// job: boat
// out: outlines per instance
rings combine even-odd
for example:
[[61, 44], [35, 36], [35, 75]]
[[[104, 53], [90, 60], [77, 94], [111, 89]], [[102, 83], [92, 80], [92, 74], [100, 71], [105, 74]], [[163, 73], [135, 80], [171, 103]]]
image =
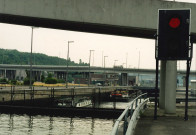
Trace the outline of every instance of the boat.
[[129, 92], [125, 89], [118, 89], [116, 90], [111, 92], [110, 95], [111, 98], [129, 98], [130, 97]]
[[80, 99], [76, 104], [76, 107], [85, 107], [91, 105], [92, 105], [92, 100], [89, 98], [84, 98]]
[[74, 100], [71, 99], [73, 98], [64, 98], [55, 100], [55, 102], [58, 107], [86, 107], [92, 105], [92, 100], [88, 97], [82, 97], [80, 98], [74, 98]]

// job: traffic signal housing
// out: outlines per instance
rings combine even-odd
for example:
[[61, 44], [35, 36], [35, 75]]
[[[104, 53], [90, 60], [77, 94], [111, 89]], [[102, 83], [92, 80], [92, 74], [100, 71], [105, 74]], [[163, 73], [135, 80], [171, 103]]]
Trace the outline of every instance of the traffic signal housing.
[[156, 58], [160, 60], [186, 60], [191, 59], [192, 56], [190, 46], [190, 9], [184, 10], [170, 10], [166, 9], [168, 10], [159, 10], [158, 25], [158, 37], [156, 49]]

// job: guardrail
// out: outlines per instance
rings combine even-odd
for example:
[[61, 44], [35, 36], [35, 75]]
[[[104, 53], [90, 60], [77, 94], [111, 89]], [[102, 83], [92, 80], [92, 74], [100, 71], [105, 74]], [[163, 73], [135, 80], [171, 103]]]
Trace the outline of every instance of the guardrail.
[[[136, 98], [132, 101], [131, 101], [130, 105], [128, 105], [120, 116], [116, 121], [112, 130], [111, 135], [117, 135], [118, 133], [119, 125], [122, 120], [124, 120], [123, 130], [123, 134], [125, 135], [126, 133], [126, 135], [130, 134], [128, 132], [132, 133], [131, 129], [132, 130], [133, 129], [137, 122], [137, 118], [141, 109], [145, 104], [146, 106], [146, 104], [149, 100], [149, 98], [147, 98], [147, 93], [145, 93], [141, 95]], [[128, 122], [130, 119], [129, 126], [128, 128]]]

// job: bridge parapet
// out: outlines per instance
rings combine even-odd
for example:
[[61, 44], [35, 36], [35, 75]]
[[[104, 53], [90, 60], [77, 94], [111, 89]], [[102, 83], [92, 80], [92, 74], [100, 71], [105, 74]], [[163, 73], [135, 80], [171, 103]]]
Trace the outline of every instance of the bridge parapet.
[[[120, 122], [124, 119], [123, 134], [130, 135], [134, 134], [133, 133], [133, 129], [136, 125], [137, 121], [137, 117], [138, 117], [141, 110], [142, 110], [149, 100], [150, 99], [145, 97], [147, 97], [147, 93], [143, 94], [134, 99], [130, 104], [131, 105], [128, 105], [120, 116], [116, 121], [111, 133], [111, 135], [116, 135], [120, 132], [118, 131]], [[128, 123], [129, 120], [129, 125]]]

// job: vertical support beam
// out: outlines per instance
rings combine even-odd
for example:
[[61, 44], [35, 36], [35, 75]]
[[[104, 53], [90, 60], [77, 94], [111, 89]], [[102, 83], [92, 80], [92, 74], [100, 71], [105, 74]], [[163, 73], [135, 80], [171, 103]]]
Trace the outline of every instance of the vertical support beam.
[[162, 60], [161, 63], [160, 78], [160, 92], [159, 101], [159, 105], [160, 109], [165, 109], [165, 88], [166, 74], [166, 61]]
[[157, 100], [158, 94], [158, 71], [159, 61], [160, 60], [156, 59], [156, 80], [155, 93], [155, 104], [154, 113], [154, 117], [155, 121], [157, 118], [157, 104], [158, 98]]
[[186, 93], [185, 98], [186, 96], [185, 107], [185, 117], [184, 118], [186, 122], [188, 119], [188, 93], [189, 81], [190, 67], [191, 63], [190, 62], [192, 61], [188, 60], [187, 61], [187, 66], [186, 79]]
[[26, 93], [24, 89], [24, 103], [25, 105], [26, 97]]
[[121, 73], [121, 78], [122, 84], [121, 82], [122, 86], [127, 86], [128, 84], [127, 85], [128, 81], [128, 73]]
[[99, 86], [99, 90], [98, 103], [98, 109], [100, 107], [101, 101], [101, 88]]
[[7, 70], [5, 68], [4, 74], [4, 78], [7, 78], [7, 74], [6, 76], [7, 73]]
[[165, 90], [165, 113], [176, 113], [176, 92], [177, 76], [177, 61], [169, 61], [169, 59], [166, 63], [166, 73]]

